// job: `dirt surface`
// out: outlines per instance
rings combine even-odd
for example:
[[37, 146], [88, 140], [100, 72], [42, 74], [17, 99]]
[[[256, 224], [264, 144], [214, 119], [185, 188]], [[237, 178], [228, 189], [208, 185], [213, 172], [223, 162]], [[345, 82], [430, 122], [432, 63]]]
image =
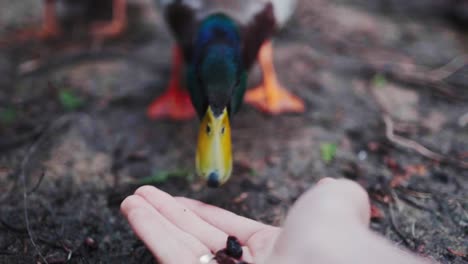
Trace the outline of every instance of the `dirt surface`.
[[[450, 1], [425, 1], [301, 0], [297, 14], [275, 40], [275, 61], [281, 82], [307, 102], [307, 112], [301, 115], [266, 116], [246, 104], [233, 121], [234, 176], [222, 189], [206, 189], [193, 174], [197, 120], [185, 122], [149, 121], [144, 113], [151, 100], [163, 91], [168, 81], [172, 40], [157, 10], [147, 1], [131, 1], [132, 20], [126, 33], [115, 41], [100, 43], [74, 32], [50, 42], [31, 40], [12, 41], [0, 51], [0, 263], [43, 263], [39, 253], [50, 263], [151, 263], [156, 261], [133, 234], [119, 212], [119, 203], [152, 175], [154, 184], [171, 194], [192, 197], [266, 223], [280, 225], [292, 203], [322, 177], [345, 177], [356, 181], [368, 190], [373, 207], [372, 229], [408, 249], [443, 263], [468, 263], [468, 92], [468, 67], [465, 60], [468, 49], [468, 33], [450, 19], [453, 12]], [[41, 18], [31, 1], [0, 2], [0, 26], [4, 39], [15, 31], [38, 24]], [[255, 86], [261, 79], [259, 68], [251, 72], [250, 85]]]

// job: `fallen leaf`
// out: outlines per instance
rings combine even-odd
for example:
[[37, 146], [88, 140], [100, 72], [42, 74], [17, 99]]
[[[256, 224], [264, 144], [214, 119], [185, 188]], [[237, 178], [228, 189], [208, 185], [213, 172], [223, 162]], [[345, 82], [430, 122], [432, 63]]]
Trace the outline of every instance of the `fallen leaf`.
[[332, 143], [322, 143], [320, 147], [321, 153], [321, 159], [327, 163], [331, 162], [334, 158], [336, 154], [337, 146], [336, 144]]
[[384, 214], [378, 207], [373, 204], [371, 204], [371, 219], [380, 219], [384, 218]]
[[83, 99], [77, 96], [71, 92], [67, 90], [61, 90], [59, 94], [59, 100], [61, 104], [65, 109], [69, 111], [73, 111], [77, 109], [83, 105], [84, 103]]
[[15, 109], [10, 107], [6, 107], [8, 108], [1, 109], [0, 112], [0, 122], [4, 124], [9, 124], [15, 121], [17, 114]]
[[233, 202], [236, 203], [240, 203], [247, 199], [248, 197], [248, 193], [246, 192], [241, 193], [239, 196], [238, 196], [233, 199]]

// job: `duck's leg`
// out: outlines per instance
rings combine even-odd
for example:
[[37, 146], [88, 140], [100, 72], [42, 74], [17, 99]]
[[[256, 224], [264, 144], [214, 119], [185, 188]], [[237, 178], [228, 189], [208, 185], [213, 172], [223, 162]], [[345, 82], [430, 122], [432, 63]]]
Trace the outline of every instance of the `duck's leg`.
[[251, 104], [262, 111], [271, 114], [277, 114], [286, 112], [301, 113], [305, 111], [305, 106], [303, 101], [298, 97], [289, 92], [281, 86], [277, 78], [273, 63], [273, 49], [271, 41], [267, 41], [262, 46], [259, 52], [258, 58], [263, 74], [263, 84], [251, 90], [247, 91], [245, 98], [245, 102]]
[[60, 34], [60, 27], [56, 15], [56, 5], [55, 0], [44, 0], [43, 19], [42, 25], [38, 29], [37, 27], [25, 29], [13, 33], [4, 37], [0, 38], [0, 48], [13, 45], [18, 42], [23, 42], [28, 41], [39, 38], [44, 40], [49, 39], [56, 37]]
[[45, 0], [45, 5], [43, 15], [44, 23], [43, 21], [42, 27], [38, 34], [39, 38], [46, 39], [57, 37], [60, 33], [61, 29], [57, 18], [56, 5], [56, 0]]
[[184, 120], [192, 118], [195, 116], [195, 111], [192, 105], [188, 91], [182, 87], [180, 81], [182, 77], [183, 57], [181, 50], [177, 47], [175, 47], [173, 53], [173, 63], [170, 81], [165, 93], [158, 98], [154, 100], [152, 104], [148, 107], [147, 114], [150, 119], [158, 119], [167, 118], [175, 120]]
[[91, 29], [91, 34], [95, 37], [101, 39], [105, 39], [117, 37], [119, 35], [124, 31], [127, 25], [127, 11], [126, 0], [112, 0], [113, 2], [112, 8], [113, 12], [112, 22], [97, 22], [92, 24]]

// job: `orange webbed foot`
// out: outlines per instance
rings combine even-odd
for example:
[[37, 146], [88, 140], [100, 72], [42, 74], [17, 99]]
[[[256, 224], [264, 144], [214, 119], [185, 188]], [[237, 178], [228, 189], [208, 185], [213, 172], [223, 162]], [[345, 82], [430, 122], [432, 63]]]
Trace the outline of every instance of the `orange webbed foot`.
[[250, 104], [262, 111], [266, 113], [272, 114], [289, 113], [303, 113], [305, 110], [305, 106], [303, 100], [288, 91], [282, 87], [278, 84], [275, 85], [275, 87], [265, 87], [265, 83], [247, 92], [245, 98], [246, 103]]
[[303, 113], [305, 110], [305, 104], [300, 98], [294, 95], [281, 86], [277, 78], [273, 63], [273, 49], [271, 41], [268, 41], [263, 44], [259, 52], [259, 58], [258, 58], [263, 74], [263, 84], [247, 92], [245, 96], [245, 102], [250, 104], [262, 111], [270, 114], [291, 113]]
[[166, 118], [174, 120], [185, 120], [193, 118], [196, 114], [191, 102], [191, 99], [188, 91], [181, 87], [180, 83], [182, 62], [182, 54], [179, 48], [174, 48], [174, 56], [170, 81], [169, 86], [165, 93], [158, 98], [154, 100], [152, 104], [148, 107], [147, 116], [152, 119], [164, 119]]
[[170, 89], [161, 96], [155, 100], [153, 102], [148, 108], [147, 112], [147, 116], [152, 119], [164, 119], [166, 118], [174, 120], [187, 120], [192, 118], [196, 115], [195, 111], [192, 106], [190, 98], [188, 92], [184, 91], [177, 87], [177, 91], [173, 91], [169, 88]]

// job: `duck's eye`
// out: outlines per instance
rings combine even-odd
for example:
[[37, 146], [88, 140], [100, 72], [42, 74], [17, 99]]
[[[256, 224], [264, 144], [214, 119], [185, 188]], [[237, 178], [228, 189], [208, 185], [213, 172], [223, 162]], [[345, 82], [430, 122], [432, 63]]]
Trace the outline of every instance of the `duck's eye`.
[[222, 127], [221, 134], [224, 134], [225, 130], [225, 127]]
[[211, 130], [211, 128], [208, 124], [206, 127], [206, 133], [209, 134], [210, 134]]

